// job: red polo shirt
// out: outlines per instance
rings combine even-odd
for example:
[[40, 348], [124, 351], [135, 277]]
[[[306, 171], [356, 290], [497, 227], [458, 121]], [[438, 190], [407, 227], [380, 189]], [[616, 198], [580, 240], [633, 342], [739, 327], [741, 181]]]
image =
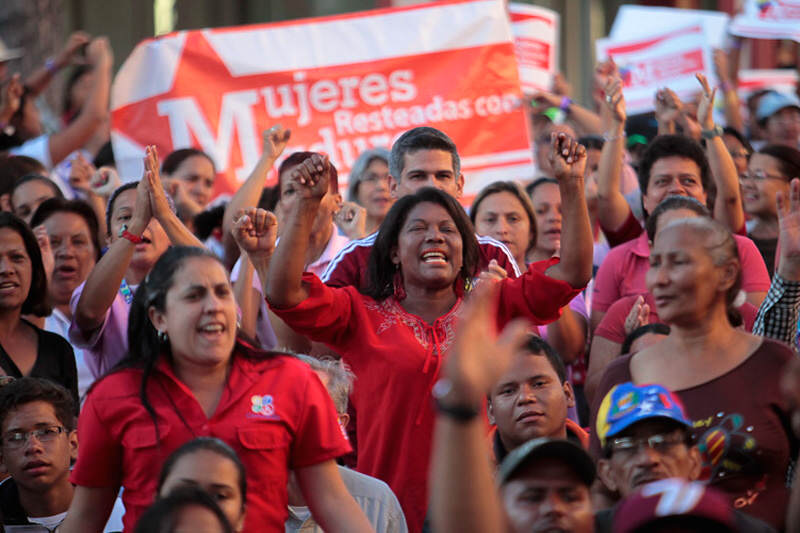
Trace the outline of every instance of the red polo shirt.
[[[296, 331], [316, 341], [325, 343], [342, 356], [357, 376], [351, 398], [358, 416], [357, 433], [358, 448], [357, 470], [386, 482], [396, 494], [403, 508], [410, 533], [420, 533], [428, 508], [427, 486], [434, 420], [431, 390], [439, 375], [443, 359], [453, 342], [462, 307], [459, 299], [449, 312], [430, 323], [406, 311], [393, 296], [379, 302], [361, 293], [355, 287], [333, 288], [324, 284], [313, 274], [306, 273], [302, 278], [310, 296], [293, 308], [272, 308], [275, 313]], [[581, 290], [543, 274], [558, 259], [533, 263], [522, 277], [498, 282], [500, 286], [496, 319], [499, 329], [515, 317], [526, 317], [535, 324], [545, 324], [558, 319], [561, 309]]]
[[322, 383], [305, 363], [287, 356], [272, 356], [237, 343], [227, 384], [215, 413], [208, 419], [191, 391], [176, 377], [165, 357], [159, 360], [147, 384], [147, 395], [158, 417], [158, 433], [139, 396], [142, 373], [139, 369], [123, 370], [106, 376], [91, 389], [82, 410], [78, 427], [80, 453], [70, 479], [75, 485], [90, 487], [123, 487], [123, 500], [126, 510], [123, 520], [126, 532], [132, 531], [140, 515], [153, 500], [161, 465], [171, 453], [194, 437], [211, 436], [223, 440], [237, 452], [247, 471], [247, 512], [244, 532], [283, 532], [287, 513], [288, 470], [317, 464], [347, 453], [350, 449], [338, 425], [334, 406]]

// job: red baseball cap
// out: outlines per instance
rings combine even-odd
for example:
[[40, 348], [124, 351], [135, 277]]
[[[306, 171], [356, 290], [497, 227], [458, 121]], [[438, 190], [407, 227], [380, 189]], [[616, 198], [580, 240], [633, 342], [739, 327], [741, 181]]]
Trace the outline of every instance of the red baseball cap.
[[697, 519], [697, 524], [717, 524], [725, 527], [732, 532], [738, 532], [733, 511], [727, 499], [719, 492], [706, 486], [702, 483], [673, 478], [656, 481], [643, 486], [622, 501], [615, 512], [613, 529], [614, 533], [631, 533], [647, 531], [647, 527], [654, 526], [661, 522], [680, 517]]

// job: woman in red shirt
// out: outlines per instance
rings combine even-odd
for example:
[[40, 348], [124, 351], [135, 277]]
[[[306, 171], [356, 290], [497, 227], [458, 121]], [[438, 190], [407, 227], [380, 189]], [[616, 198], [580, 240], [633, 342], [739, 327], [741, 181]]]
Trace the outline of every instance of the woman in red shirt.
[[[411, 532], [421, 531], [427, 507], [427, 476], [433, 425], [431, 393], [444, 357], [453, 340], [464, 292], [477, 274], [478, 246], [473, 228], [463, 208], [450, 195], [429, 187], [396, 201], [380, 228], [368, 264], [369, 287], [363, 295], [356, 287], [328, 288], [314, 275], [303, 272], [306, 245], [319, 202], [327, 190], [327, 160], [316, 155], [301, 163], [292, 173], [299, 198], [286, 215], [280, 243], [274, 254], [266, 241], [262, 247], [257, 236], [261, 222], [248, 216], [237, 221], [236, 239], [249, 256], [261, 278], [271, 309], [297, 332], [324, 343], [343, 356], [358, 378], [351, 398], [358, 415], [357, 431], [359, 448], [357, 471], [385, 480], [399, 497]], [[589, 281], [592, 265], [592, 238], [583, 192], [584, 147], [563, 135], [552, 139], [551, 161], [557, 172], [564, 202], [564, 240], [572, 244], [563, 251], [561, 258], [533, 264], [521, 278], [500, 280], [497, 316], [499, 326], [521, 315], [540, 325], [556, 320], [560, 311]]]
[[98, 381], [90, 390], [80, 416], [78, 431], [82, 446], [70, 480], [77, 486], [68, 516], [59, 531], [69, 533], [101, 531], [121, 486], [126, 513], [123, 519], [126, 533], [132, 531], [140, 514], [153, 501], [162, 464], [180, 446], [198, 436], [216, 437], [231, 445], [245, 465], [249, 488], [244, 532], [282, 532], [287, 514], [288, 469], [294, 470], [313, 513], [327, 531], [370, 531], [369, 524], [341, 481], [334, 459], [350, 450], [338, 426], [335, 409], [322, 383], [305, 364], [291, 357], [263, 352], [236, 340], [236, 305], [226, 270], [214, 255], [201, 248], [175, 247], [165, 252], [136, 292], [129, 321], [130, 354], [120, 368]]

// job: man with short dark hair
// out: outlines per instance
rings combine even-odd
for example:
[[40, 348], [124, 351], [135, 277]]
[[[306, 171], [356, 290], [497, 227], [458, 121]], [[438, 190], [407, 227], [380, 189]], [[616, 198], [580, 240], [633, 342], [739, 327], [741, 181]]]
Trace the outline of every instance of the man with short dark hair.
[[[458, 199], [463, 195], [464, 177], [461, 171], [460, 159], [455, 144], [445, 133], [430, 127], [418, 127], [404, 132], [392, 146], [389, 165], [390, 169], [390, 193], [395, 199], [411, 194], [424, 187], [435, 187]], [[368, 259], [378, 232], [362, 239], [352, 242], [341, 250], [331, 262], [321, 277], [322, 281], [333, 287], [353, 286], [362, 288], [367, 286], [365, 271]], [[501, 269], [511, 278], [520, 276], [520, 271], [508, 249], [501, 243], [489, 237], [477, 236], [481, 252], [478, 270], [485, 271], [493, 261], [492, 270]]]
[[588, 435], [578, 424], [567, 418], [568, 408], [574, 406], [574, 395], [572, 387], [566, 379], [565, 367], [560, 357], [547, 342], [536, 336], [531, 336], [513, 360], [509, 369], [492, 388], [488, 396], [487, 409], [490, 422], [497, 426], [492, 435], [492, 445], [495, 459], [498, 464], [514, 449], [531, 439], [546, 437], [572, 440], [584, 448], [588, 447]]
[[767, 93], [759, 100], [756, 115], [759, 126], [763, 129], [766, 139], [766, 144], [775, 144], [788, 146], [794, 148], [800, 148], [800, 100], [795, 94], [772, 91]]
[[[698, 448], [693, 444], [690, 431], [692, 423], [686, 416], [678, 397], [659, 384], [638, 385], [628, 382], [613, 387], [603, 400], [597, 415], [597, 433], [602, 449], [602, 456], [598, 461], [598, 476], [608, 488], [626, 497], [650, 483], [671, 478], [694, 480], [700, 476], [702, 461]], [[772, 532], [773, 528], [759, 520], [737, 511], [734, 516], [742, 531], [753, 532]], [[617, 507], [597, 512], [597, 532], [611, 532]]]

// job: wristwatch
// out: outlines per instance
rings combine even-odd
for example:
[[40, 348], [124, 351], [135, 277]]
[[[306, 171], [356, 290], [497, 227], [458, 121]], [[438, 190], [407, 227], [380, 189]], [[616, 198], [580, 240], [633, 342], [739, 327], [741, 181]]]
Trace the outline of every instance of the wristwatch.
[[453, 383], [448, 379], [444, 378], [437, 381], [432, 390], [432, 394], [436, 410], [441, 414], [459, 423], [464, 423], [474, 420], [480, 413], [480, 408], [473, 405], [463, 404], [453, 404], [447, 401], [447, 398], [453, 389]]
[[124, 223], [120, 228], [118, 233], [118, 237], [123, 238], [129, 241], [134, 244], [139, 244], [143, 242], [143, 238], [128, 231], [128, 226]]
[[716, 124], [712, 129], [708, 130], [701, 130], [701, 136], [706, 139], [711, 139], [715, 137], [722, 136], [724, 132], [722, 127]]

